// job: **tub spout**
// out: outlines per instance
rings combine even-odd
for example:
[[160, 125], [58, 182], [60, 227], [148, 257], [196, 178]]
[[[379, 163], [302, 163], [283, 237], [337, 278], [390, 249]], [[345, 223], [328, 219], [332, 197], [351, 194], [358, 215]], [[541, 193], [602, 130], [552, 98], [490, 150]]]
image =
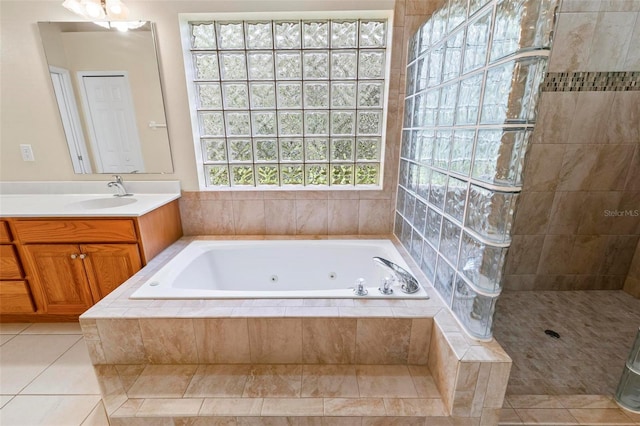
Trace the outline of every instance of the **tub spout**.
[[404, 293], [411, 294], [417, 292], [419, 289], [419, 284], [415, 277], [410, 273], [403, 268], [396, 264], [386, 259], [379, 257], [373, 257], [373, 261], [392, 271], [397, 280], [401, 285], [401, 289]]

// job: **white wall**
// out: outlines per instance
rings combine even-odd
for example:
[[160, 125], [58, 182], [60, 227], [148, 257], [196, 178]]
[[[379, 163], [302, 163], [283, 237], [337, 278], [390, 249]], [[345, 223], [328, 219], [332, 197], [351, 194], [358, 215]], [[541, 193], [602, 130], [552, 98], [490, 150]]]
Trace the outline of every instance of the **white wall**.
[[[93, 180], [105, 180], [105, 175], [77, 175], [73, 173], [48, 73], [37, 25], [37, 21], [77, 21], [77, 17], [62, 7], [60, 0], [42, 1], [12, 1], [0, 0], [0, 7], [0, 85], [2, 89], [0, 95], [0, 181]], [[197, 190], [198, 186], [179, 27], [178, 14], [185, 13], [263, 11], [291, 10], [293, 4], [297, 10], [318, 10], [385, 9], [393, 8], [393, 0], [295, 0], [283, 1], [216, 0], [212, 1], [125, 1], [130, 9], [132, 19], [150, 20], [156, 23], [167, 116], [175, 173], [166, 175], [133, 175], [125, 177], [132, 180], [179, 179], [185, 190]], [[32, 144], [36, 162], [22, 162], [19, 146], [22, 142]]]

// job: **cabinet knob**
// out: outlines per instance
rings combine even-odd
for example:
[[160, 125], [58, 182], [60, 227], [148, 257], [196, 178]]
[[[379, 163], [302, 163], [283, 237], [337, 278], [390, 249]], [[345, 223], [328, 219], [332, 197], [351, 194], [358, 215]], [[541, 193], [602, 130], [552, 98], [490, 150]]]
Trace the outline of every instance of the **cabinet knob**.
[[76, 259], [77, 257], [77, 255], [76, 254], [72, 254], [70, 255], [71, 259]]
[[79, 257], [81, 259], [85, 259], [87, 255], [85, 254], [80, 254]]

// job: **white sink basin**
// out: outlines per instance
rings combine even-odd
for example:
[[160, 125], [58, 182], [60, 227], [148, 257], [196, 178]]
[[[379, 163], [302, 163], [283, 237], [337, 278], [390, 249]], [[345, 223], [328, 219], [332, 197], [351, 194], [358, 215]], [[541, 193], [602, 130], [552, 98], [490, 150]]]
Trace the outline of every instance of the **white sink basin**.
[[70, 206], [82, 208], [87, 209], [103, 209], [119, 207], [132, 204], [138, 201], [136, 198], [128, 197], [115, 197], [111, 197], [90, 199], [77, 202], [70, 204]]

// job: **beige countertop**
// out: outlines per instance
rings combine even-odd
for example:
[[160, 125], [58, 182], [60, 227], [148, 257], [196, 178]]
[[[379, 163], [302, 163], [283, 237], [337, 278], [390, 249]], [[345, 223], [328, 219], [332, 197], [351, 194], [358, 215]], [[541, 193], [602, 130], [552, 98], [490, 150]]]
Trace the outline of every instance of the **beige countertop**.
[[0, 217], [138, 217], [181, 197], [179, 182], [170, 181], [164, 182], [126, 182], [127, 190], [134, 194], [130, 196], [118, 197], [114, 196], [113, 191], [106, 187], [106, 182], [95, 181], [91, 182], [0, 182]]
[[112, 217], [137, 217], [145, 214], [180, 197], [179, 194], [137, 194], [125, 197], [117, 197], [107, 194], [0, 194], [0, 216], [5, 217], [74, 217], [89, 216]]

